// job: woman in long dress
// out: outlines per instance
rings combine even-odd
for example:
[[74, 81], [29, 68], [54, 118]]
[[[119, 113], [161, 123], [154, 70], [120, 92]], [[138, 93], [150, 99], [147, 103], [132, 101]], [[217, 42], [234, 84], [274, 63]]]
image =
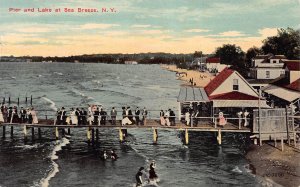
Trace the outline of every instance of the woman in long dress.
[[170, 126], [170, 122], [169, 118], [170, 116], [170, 112], [167, 110], [165, 113], [165, 121], [167, 126]]
[[128, 116], [129, 114], [129, 110], [127, 109], [126, 109], [124, 118], [122, 120], [122, 126], [126, 125], [127, 124], [131, 125], [133, 123], [129, 120]]
[[160, 112], [160, 121], [161, 125], [163, 125], [164, 127], [165, 123], [165, 116], [164, 118], [165, 115], [162, 109]]
[[32, 116], [32, 123], [34, 124], [38, 124], [38, 120], [36, 111], [35, 111], [33, 107], [30, 112]]
[[70, 115], [71, 116], [71, 120], [72, 124], [70, 125], [78, 125], [78, 118], [77, 118], [75, 110], [72, 108]]
[[0, 123], [3, 123], [4, 121], [3, 115], [1, 109], [0, 111]]

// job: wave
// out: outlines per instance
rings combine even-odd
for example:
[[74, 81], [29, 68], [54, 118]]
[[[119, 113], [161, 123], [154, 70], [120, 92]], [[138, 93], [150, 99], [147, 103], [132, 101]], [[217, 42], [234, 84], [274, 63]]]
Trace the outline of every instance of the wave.
[[41, 97], [41, 98], [50, 103], [50, 108], [55, 111], [57, 111], [58, 110], [56, 106], [55, 107], [56, 103], [50, 99], [45, 97]]
[[41, 145], [39, 144], [35, 144], [31, 145], [25, 145], [15, 146], [15, 148], [19, 148], [28, 149], [32, 149], [37, 148]]
[[52, 74], [56, 74], [62, 76], [64, 74], [60, 72], [55, 72]]
[[62, 138], [55, 146], [52, 152], [49, 157], [50, 157], [52, 164], [53, 168], [52, 169], [48, 174], [47, 177], [40, 180], [40, 186], [43, 187], [47, 187], [49, 186], [49, 182], [59, 171], [59, 165], [54, 161], [58, 159], [58, 156], [55, 154], [59, 151], [62, 150], [62, 146], [63, 147], [70, 143], [70, 141], [66, 138]]
[[242, 169], [241, 171], [238, 166], [234, 166], [236, 167], [230, 171], [237, 173], [242, 173]]

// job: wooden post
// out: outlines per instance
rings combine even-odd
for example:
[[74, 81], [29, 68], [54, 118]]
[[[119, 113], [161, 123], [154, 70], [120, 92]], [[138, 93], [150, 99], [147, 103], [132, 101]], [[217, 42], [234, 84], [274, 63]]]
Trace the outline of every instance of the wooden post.
[[99, 129], [97, 127], [96, 132], [96, 141], [100, 140], [99, 139]]
[[153, 144], [157, 144], [157, 142], [158, 134], [157, 129], [153, 128]]
[[31, 127], [32, 135], [32, 140], [34, 140], [34, 127]]
[[261, 93], [261, 89], [259, 89], [259, 95], [258, 106], [259, 104], [258, 113], [258, 118], [259, 116], [258, 120], [259, 132], [259, 145], [262, 146], [262, 142], [261, 131], [261, 112], [260, 114], [261, 110], [260, 101]]
[[221, 129], [218, 129], [218, 133], [217, 140], [219, 145], [221, 145], [222, 142]]
[[13, 131], [14, 127], [12, 125], [11, 127], [11, 131], [10, 134], [12, 138], [13, 136]]
[[31, 94], [31, 99], [30, 101], [31, 107], [33, 102], [32, 96]]
[[4, 124], [3, 129], [3, 138], [5, 138], [6, 134], [6, 126]]
[[71, 135], [71, 131], [69, 127], [68, 130], [68, 135]]
[[24, 125], [24, 131], [23, 129], [24, 135], [25, 140], [27, 136], [27, 127], [28, 126]]
[[287, 134], [288, 145], [290, 145], [290, 138], [289, 125], [289, 119], [288, 110], [288, 106], [286, 106], [286, 120]]
[[57, 140], [59, 138], [59, 134], [58, 127], [55, 127], [55, 136]]
[[38, 136], [40, 140], [41, 138], [41, 128], [38, 128]]
[[17, 104], [19, 107], [19, 98], [18, 96]]
[[[294, 116], [292, 116], [292, 124], [293, 138], [294, 142], [294, 146], [295, 148], [297, 143], [296, 140], [296, 134], [294, 124]], [[293, 113], [293, 115], [294, 115], [294, 114]]]
[[284, 146], [283, 137], [281, 137], [281, 151], [284, 151]]
[[90, 142], [91, 136], [90, 132], [91, 134], [90, 129], [88, 126], [87, 131], [87, 136], [88, 142]]
[[123, 142], [123, 132], [121, 128], [119, 128], [119, 136], [120, 142]]
[[8, 103], [10, 106], [11, 102], [10, 97], [9, 98]]
[[94, 128], [92, 128], [92, 142], [94, 142], [94, 136], [95, 132], [94, 134]]
[[4, 106], [5, 102], [5, 97], [3, 97], [3, 101], [2, 103]]
[[26, 95], [25, 101], [26, 107], [27, 105], [27, 100], [28, 102], [27, 97]]
[[275, 135], [274, 140], [274, 146], [277, 147], [277, 140]]
[[188, 145], [189, 143], [189, 138], [188, 129], [185, 129], [185, 144]]

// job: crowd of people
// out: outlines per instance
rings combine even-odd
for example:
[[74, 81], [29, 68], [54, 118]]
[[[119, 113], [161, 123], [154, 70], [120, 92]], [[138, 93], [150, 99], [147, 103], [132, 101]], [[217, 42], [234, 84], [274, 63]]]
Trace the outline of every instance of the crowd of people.
[[164, 126], [175, 126], [175, 119], [176, 119], [174, 111], [170, 109], [166, 110], [165, 113], [162, 109], [160, 112], [160, 124]]
[[37, 124], [38, 122], [37, 114], [33, 107], [27, 108], [20, 107], [18, 111], [18, 106], [8, 107], [5, 105], [1, 105], [0, 116], [0, 123], [24, 123], [33, 124]]
[[[109, 116], [107, 113], [102, 106], [103, 105], [89, 105], [88, 109], [83, 108], [79, 109], [80, 108], [73, 109], [75, 108], [71, 108], [69, 113], [68, 114], [64, 107], [63, 107], [59, 110], [57, 110], [56, 117], [56, 124], [59, 125], [98, 125], [98, 126], [102, 125], [106, 125], [106, 123], [108, 119], [108, 117], [110, 117], [110, 121], [112, 125], [116, 125], [117, 123], [117, 117], [118, 113], [115, 107], [112, 107]], [[136, 125], [145, 125], [148, 112], [145, 107], [141, 110], [140, 110], [138, 106], [133, 112], [130, 107], [122, 107], [122, 118], [121, 122], [122, 126], [127, 125], [135, 124]]]

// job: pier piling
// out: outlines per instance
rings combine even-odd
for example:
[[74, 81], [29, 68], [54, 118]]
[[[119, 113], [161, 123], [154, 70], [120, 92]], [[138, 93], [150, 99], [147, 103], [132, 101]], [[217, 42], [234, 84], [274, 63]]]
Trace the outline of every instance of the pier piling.
[[71, 135], [71, 131], [69, 127], [68, 130], [68, 135]]
[[11, 102], [10, 97], [9, 98], [8, 103], [10, 106]]
[[18, 96], [17, 104], [19, 107], [20, 102], [19, 98]]
[[92, 142], [94, 142], [95, 138], [94, 140], [95, 135], [95, 131], [93, 127], [92, 129]]
[[55, 127], [55, 136], [57, 140], [59, 137], [58, 127]]
[[24, 135], [25, 140], [27, 136], [27, 127], [28, 126], [24, 125], [24, 130], [23, 128]]
[[221, 145], [222, 141], [221, 129], [218, 129], [218, 133], [217, 140], [219, 145]]
[[157, 144], [158, 136], [158, 132], [156, 128], [153, 128], [153, 144]]
[[26, 107], [27, 105], [27, 100], [28, 102], [27, 97], [26, 95], [25, 101]]
[[188, 145], [189, 143], [189, 138], [188, 129], [185, 129], [185, 144]]
[[6, 126], [3, 126], [3, 138], [5, 138], [6, 134]]
[[32, 107], [32, 101], [33, 103], [32, 96], [31, 94], [30, 104]]
[[33, 141], [34, 139], [34, 127], [31, 127], [32, 139]]
[[281, 137], [281, 151], [284, 151], [284, 144], [283, 137]]
[[40, 140], [41, 138], [41, 128], [38, 128], [38, 136]]
[[99, 139], [99, 129], [97, 127], [96, 132], [96, 141], [100, 140]]
[[120, 142], [121, 142], [125, 141], [123, 139], [123, 132], [121, 128], [119, 128], [119, 136]]
[[87, 129], [87, 137], [89, 143], [91, 139], [91, 134], [89, 126]]
[[10, 134], [12, 138], [13, 136], [13, 126], [11, 126], [11, 131]]

